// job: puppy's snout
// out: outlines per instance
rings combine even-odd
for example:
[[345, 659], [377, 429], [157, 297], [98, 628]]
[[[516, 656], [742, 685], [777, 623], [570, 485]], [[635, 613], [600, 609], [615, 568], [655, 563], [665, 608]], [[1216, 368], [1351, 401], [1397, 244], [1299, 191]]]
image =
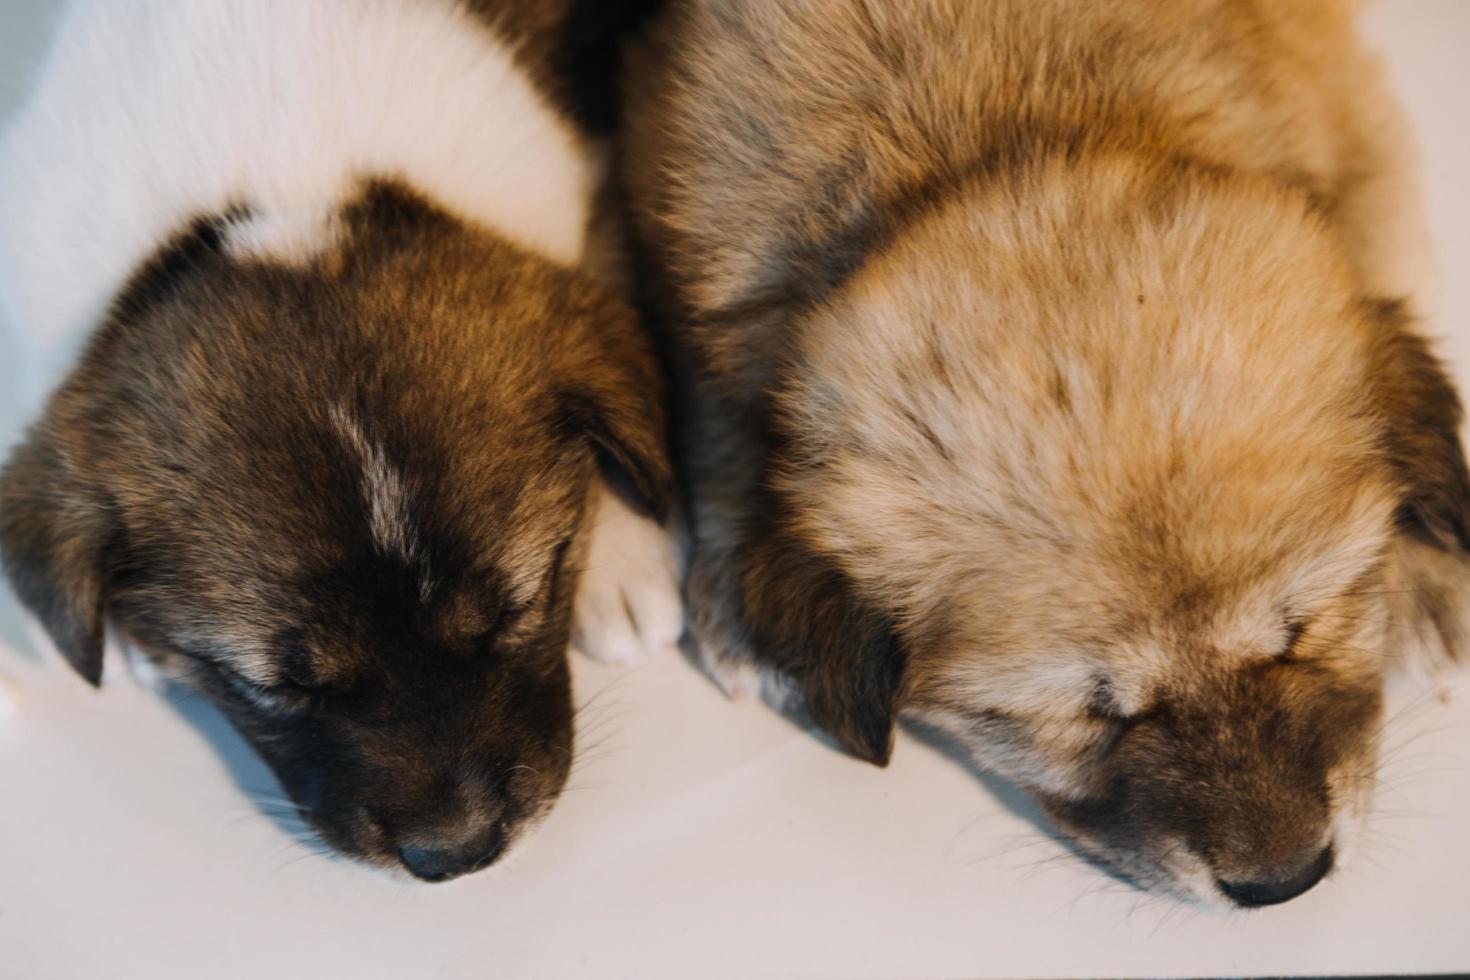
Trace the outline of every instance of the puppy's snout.
[[466, 834], [443, 835], [436, 838], [415, 838], [414, 842], [401, 845], [398, 852], [401, 862], [414, 876], [424, 881], [439, 882], [483, 869], [493, 863], [504, 851], [507, 840], [504, 825], [497, 820], [486, 826], [481, 826]]
[[1333, 849], [1330, 845], [1303, 863], [1297, 870], [1279, 877], [1242, 880], [1217, 879], [1217, 883], [1223, 893], [1238, 905], [1244, 907], [1257, 907], [1281, 903], [1303, 894], [1321, 881], [1332, 868], [1334, 861]]

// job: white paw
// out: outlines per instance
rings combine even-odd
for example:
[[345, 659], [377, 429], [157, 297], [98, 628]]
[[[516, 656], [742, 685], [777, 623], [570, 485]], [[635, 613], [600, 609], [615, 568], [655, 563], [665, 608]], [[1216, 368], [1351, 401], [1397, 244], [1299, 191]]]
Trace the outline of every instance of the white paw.
[[599, 483], [591, 517], [593, 524], [573, 613], [572, 646], [597, 660], [611, 665], [628, 666], [641, 662], [647, 654], [675, 648], [683, 629], [683, 612], [678, 583], [676, 555], [672, 535], [653, 520], [639, 515]]

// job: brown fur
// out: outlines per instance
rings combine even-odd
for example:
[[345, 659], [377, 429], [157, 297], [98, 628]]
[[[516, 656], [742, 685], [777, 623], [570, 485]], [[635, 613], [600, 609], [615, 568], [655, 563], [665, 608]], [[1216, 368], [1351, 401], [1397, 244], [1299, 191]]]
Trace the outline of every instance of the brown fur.
[[1376, 65], [1356, 47], [1349, 3], [1188, 0], [1165, 2], [765, 0], [733, 5], [693, 0], [657, 22], [632, 83], [624, 165], [649, 276], [682, 380], [680, 429], [696, 546], [687, 588], [696, 635], [721, 670], [752, 663], [787, 674], [815, 720], [860, 757], [885, 762], [897, 711], [939, 723], [987, 764], [1031, 787], [1079, 841], [1145, 884], [1250, 904], [1278, 901], [1313, 884], [1344, 844], [1336, 823], [1364, 806], [1371, 786], [1382, 667], [1411, 632], [1430, 631], [1452, 645], [1462, 634], [1468, 492], [1455, 393], [1397, 300], [1411, 285], [1401, 248], [1417, 239], [1405, 148]]
[[619, 102], [617, 81], [621, 41], [658, 7], [663, 0], [464, 0], [465, 6], [494, 27], [498, 35], [512, 44], [521, 64], [565, 114], [577, 121], [582, 130], [595, 135], [609, 135], [615, 127]]
[[[181, 678], [210, 694], [255, 743], [325, 839], [347, 853], [394, 864], [405, 841], [429, 842], [466, 824], [494, 826], [484, 848], [492, 855], [557, 797], [569, 767], [573, 727], [566, 648], [586, 507], [602, 456], [628, 474], [637, 493], [658, 513], [669, 505], [655, 362], [630, 309], [572, 273], [449, 216], [402, 187], [376, 181], [342, 214], [343, 242], [303, 267], [232, 258], [219, 247], [219, 223], [205, 219], [136, 277], [0, 478], [0, 540], [8, 576], [75, 667], [93, 684], [100, 680], [104, 621], [110, 619]], [[404, 541], [386, 543], [362, 499], [371, 491], [363, 447], [382, 454], [411, 508]]]
[[[107, 625], [222, 709], [273, 768], [302, 817], [338, 851], [437, 881], [488, 866], [557, 800], [570, 768], [574, 726], [568, 642], [604, 658], [658, 642], [679, 627], [661, 527], [672, 494], [658, 365], [635, 311], [579, 266], [594, 130], [608, 125], [620, 9], [566, 0], [531, 7], [505, 0], [465, 0], [495, 37], [459, 53], [486, 58], [488, 89], [468, 92], [474, 73], [426, 74], [424, 90], [363, 101], [363, 150], [323, 141], [324, 184], [305, 182], [287, 205], [272, 197], [269, 165], [220, 201], [209, 185], [179, 198], [204, 213], [160, 219], [193, 224], [157, 246], [101, 315], [83, 355], [0, 475], [0, 550], [7, 577], [83, 678], [100, 682]], [[322, 53], [323, 73], [404, 69], [389, 49], [364, 68], [353, 42], [437, 41], [477, 30], [451, 5], [434, 12], [380, 10], [379, 33], [344, 22], [296, 25]], [[405, 105], [484, 98], [477, 120], [506, 132], [445, 134], [458, 166], [438, 175], [394, 142], [433, 136], [397, 131]], [[209, 10], [196, 22], [162, 10], [84, 25], [96, 35], [146, 28], [159, 64], [193, 63], [240, 11]], [[546, 215], [474, 204], [475, 179], [511, 200], [542, 175], [516, 170], [535, 146], [548, 155]], [[126, 175], [165, 186], [192, 162], [163, 156], [188, 140], [139, 133], [142, 165]], [[281, 149], [267, 126], [253, 143], [247, 118], [238, 146], [217, 146], [232, 165]], [[230, 65], [222, 65], [218, 98], [239, 94]], [[497, 76], [506, 43], [521, 63], [514, 75]], [[99, 170], [88, 185], [128, 200]], [[242, 31], [276, 24], [241, 16]], [[47, 73], [42, 93], [66, 90]]]

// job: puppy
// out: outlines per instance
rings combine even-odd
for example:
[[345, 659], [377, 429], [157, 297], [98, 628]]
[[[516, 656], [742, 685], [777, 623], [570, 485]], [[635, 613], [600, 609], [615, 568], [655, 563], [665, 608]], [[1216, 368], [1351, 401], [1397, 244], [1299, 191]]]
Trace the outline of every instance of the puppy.
[[35, 356], [32, 377], [77, 361], [0, 477], [0, 546], [9, 580], [80, 675], [99, 683], [107, 621], [172, 675], [209, 696], [253, 743], [322, 838], [341, 853], [438, 881], [489, 865], [555, 802], [569, 771], [575, 722], [566, 652], [573, 625], [586, 652], [622, 662], [675, 641], [681, 628], [669, 546], [659, 523], [671, 503], [658, 369], [632, 309], [579, 271], [598, 173], [574, 79], [549, 58], [576, 8], [547, 3], [533, 25], [510, 3], [403, 0], [104, 0], [72, 11], [30, 105], [8, 136], [3, 153], [3, 294]]
[[1384, 668], [1417, 635], [1451, 650], [1463, 641], [1469, 484], [1459, 436], [1460, 402], [1404, 303], [1415, 217], [1405, 137], [1373, 63], [1356, 45], [1350, 3], [1270, 0], [917, 0], [687, 0], [654, 23], [627, 101], [625, 169], [648, 280], [681, 379], [677, 446], [690, 490], [694, 552], [687, 589], [693, 631], [717, 674], [771, 679], [849, 752], [885, 764], [898, 713], [939, 727], [984, 766], [1024, 784], [1077, 844], [1145, 887], [1240, 907], [1282, 902], [1310, 888], [1332, 868], [1372, 790]]

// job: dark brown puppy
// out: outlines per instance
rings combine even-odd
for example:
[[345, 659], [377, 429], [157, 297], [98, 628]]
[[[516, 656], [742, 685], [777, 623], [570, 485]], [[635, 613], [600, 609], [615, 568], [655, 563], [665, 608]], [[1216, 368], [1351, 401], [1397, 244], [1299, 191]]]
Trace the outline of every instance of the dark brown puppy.
[[695, 550], [687, 590], [694, 630], [713, 669], [736, 685], [755, 666], [852, 753], [883, 764], [900, 711], [942, 728], [988, 766], [1025, 784], [1078, 842], [1147, 886], [1250, 906], [1288, 899], [1316, 883], [1342, 852], [1372, 792], [1383, 666], [1418, 635], [1452, 650], [1463, 638], [1470, 488], [1458, 435], [1461, 411], [1453, 388], [1405, 311], [1415, 211], [1405, 138], [1374, 63], [1357, 48], [1347, 2], [1005, 0], [687, 0], [656, 22], [626, 109], [626, 173], [652, 288], [679, 362], [681, 459], [690, 489]]
[[[108, 621], [174, 676], [211, 696], [270, 763], [305, 817], [336, 850], [436, 881], [488, 865], [556, 800], [571, 764], [574, 721], [566, 650], [575, 614], [589, 651], [626, 658], [627, 647], [600, 648], [602, 628], [645, 642], [671, 642], [679, 627], [661, 518], [671, 497], [656, 365], [633, 311], [577, 270], [597, 178], [589, 148], [516, 63], [506, 43], [454, 4], [332, 0], [238, 4], [99, 4], [69, 22], [33, 105], [6, 142], [7, 271], [20, 322], [42, 355], [90, 331], [84, 352], [0, 477], [0, 547], [9, 579], [79, 673], [98, 684]], [[112, 117], [143, 111], [168, 124], [113, 130]], [[85, 215], [91, 235], [81, 248], [64, 232]], [[615, 553], [583, 577], [589, 550]], [[642, 517], [604, 487], [610, 473]], [[269, 103], [273, 87], [292, 91], [289, 109]], [[137, 102], [147, 92], [167, 92], [162, 105]]]

